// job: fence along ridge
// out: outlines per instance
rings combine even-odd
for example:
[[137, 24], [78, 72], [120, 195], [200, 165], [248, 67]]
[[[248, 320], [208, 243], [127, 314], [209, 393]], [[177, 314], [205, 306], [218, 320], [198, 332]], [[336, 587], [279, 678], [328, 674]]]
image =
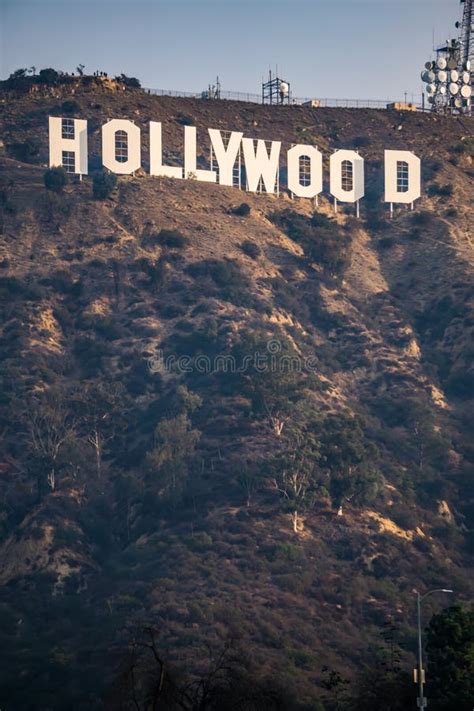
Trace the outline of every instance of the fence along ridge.
[[[331, 98], [303, 97], [293, 97], [290, 105], [300, 106], [315, 99], [320, 102], [320, 107], [337, 108], [373, 108], [386, 109], [388, 104], [396, 102], [390, 99], [383, 100], [367, 99]], [[208, 100], [219, 100], [217, 99], [209, 99], [205, 96], [206, 92], [190, 92], [166, 89], [160, 89], [143, 87], [145, 91], [152, 95], [165, 96], [180, 98], [194, 98]], [[261, 94], [243, 92], [221, 91], [220, 100], [232, 100], [245, 102], [262, 104], [262, 98]], [[419, 109], [423, 108], [421, 102], [409, 101], [407, 100], [397, 102], [398, 103], [412, 103]]]

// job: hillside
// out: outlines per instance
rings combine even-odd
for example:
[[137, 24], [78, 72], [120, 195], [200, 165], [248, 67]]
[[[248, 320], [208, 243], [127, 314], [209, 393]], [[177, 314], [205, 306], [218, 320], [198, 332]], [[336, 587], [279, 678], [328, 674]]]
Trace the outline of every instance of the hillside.
[[[474, 199], [474, 119], [366, 110], [277, 107], [159, 97], [110, 85], [0, 95], [0, 156], [2, 360], [0, 487], [0, 636], [6, 658], [0, 671], [1, 709], [100, 709], [126, 661], [127, 644], [146, 625], [158, 629], [160, 647], [176, 667], [198, 674], [205, 665], [207, 644], [215, 651], [229, 635], [241, 641], [260, 676], [276, 678], [310, 710], [319, 698], [336, 708], [326, 676], [332, 669], [355, 684], [363, 663], [373, 665], [388, 625], [408, 675], [415, 650], [414, 590], [449, 586], [460, 601], [472, 600], [474, 523], [473, 372], [472, 206]], [[240, 192], [234, 188], [147, 176], [119, 177], [116, 190], [104, 200], [93, 199], [91, 176], [56, 193], [44, 189], [49, 115], [88, 118], [90, 172], [99, 169], [100, 126], [109, 118], [131, 118], [142, 128], [143, 156], [147, 151], [148, 120], [164, 122], [166, 162], [180, 164], [184, 124], [197, 126], [200, 138], [208, 127], [243, 131], [249, 137], [316, 144], [327, 158], [334, 149], [358, 147], [366, 160], [367, 192], [357, 221], [351, 207], [335, 213], [325, 197], [315, 213], [309, 201]], [[398, 208], [392, 221], [381, 201], [383, 150], [393, 148], [412, 150], [423, 159], [423, 195], [414, 212]], [[253, 352], [295, 358], [303, 372], [261, 371], [254, 365], [225, 374], [215, 358], [231, 355], [237, 364]], [[431, 597], [424, 610], [427, 617], [445, 601]], [[304, 489], [295, 495], [290, 478], [299, 475]], [[167, 371], [159, 355], [174, 361]]]

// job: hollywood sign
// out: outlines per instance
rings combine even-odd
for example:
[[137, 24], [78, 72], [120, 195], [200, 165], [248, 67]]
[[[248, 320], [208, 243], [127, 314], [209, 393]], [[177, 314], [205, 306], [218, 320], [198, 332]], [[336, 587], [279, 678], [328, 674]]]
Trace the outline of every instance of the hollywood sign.
[[[246, 191], [278, 194], [280, 187], [280, 160], [282, 148], [281, 142], [249, 138], [239, 131], [225, 132], [215, 129], [208, 129], [212, 158], [211, 169], [197, 168], [197, 129], [192, 126], [184, 126], [184, 154], [182, 167], [163, 164], [162, 122], [149, 121], [149, 175], [181, 179], [189, 179], [228, 186], [236, 185], [235, 172], [238, 165], [238, 185], [240, 186], [240, 166], [243, 158]], [[67, 171], [82, 176], [88, 174], [88, 140], [86, 120], [55, 117], [49, 117], [49, 167], [64, 166]], [[131, 120], [113, 119], [102, 125], [102, 165], [115, 174], [129, 175], [141, 168], [141, 130]], [[393, 204], [412, 204], [421, 196], [421, 160], [410, 151], [384, 150], [385, 200], [393, 208]], [[287, 176], [287, 187], [294, 197], [317, 199], [323, 190], [323, 155], [315, 145], [297, 144], [288, 149], [286, 156]], [[336, 209], [338, 202], [359, 204], [365, 193], [364, 159], [355, 150], [337, 150], [330, 157], [330, 176], [329, 187]]]

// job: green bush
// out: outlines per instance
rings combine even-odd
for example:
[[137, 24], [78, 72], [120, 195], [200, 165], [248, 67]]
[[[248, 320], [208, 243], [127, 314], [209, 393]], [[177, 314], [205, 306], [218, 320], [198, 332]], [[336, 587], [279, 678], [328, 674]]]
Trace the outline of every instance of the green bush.
[[280, 308], [296, 315], [300, 319], [309, 319], [310, 313], [306, 300], [301, 298], [301, 293], [295, 286], [281, 277], [275, 277], [267, 281], [273, 291], [275, 304]]
[[138, 88], [142, 87], [140, 82], [137, 78], [133, 77], [129, 77], [123, 73], [122, 74], [115, 77], [116, 80], [121, 82], [127, 86], [131, 88]]
[[244, 203], [246, 202], [242, 203], [238, 206], [232, 209], [232, 213], [235, 215], [244, 217], [249, 215], [251, 210], [250, 206], [246, 203]]
[[438, 185], [440, 184], [433, 184], [428, 188], [427, 192], [430, 197], [435, 196], [447, 197], [451, 197], [454, 192], [454, 188], [452, 184]]
[[378, 240], [377, 244], [379, 248], [384, 249], [388, 249], [394, 246], [395, 244], [395, 240], [391, 237], [386, 236]]
[[432, 221], [433, 217], [432, 213], [427, 211], [420, 211], [414, 213], [411, 218], [412, 224], [418, 226], [425, 226], [429, 225]]
[[96, 333], [101, 336], [106, 340], [113, 341], [128, 335], [126, 329], [119, 323], [111, 317], [102, 317], [96, 319], [94, 323]]
[[250, 240], [245, 240], [241, 245], [242, 251], [248, 256], [253, 259], [255, 259], [261, 255], [261, 249], [258, 244]]
[[43, 278], [40, 282], [41, 285], [51, 288], [58, 293], [66, 295], [68, 294], [74, 297], [78, 297], [82, 292], [83, 284], [81, 279], [75, 278], [71, 272], [67, 270], [60, 269], [54, 271], [48, 276]]
[[194, 119], [188, 115], [183, 113], [184, 112], [178, 112], [175, 117], [175, 121], [179, 124], [185, 126], [193, 125]]
[[369, 146], [371, 143], [371, 139], [367, 136], [358, 136], [354, 138], [352, 143], [354, 148], [360, 148]]
[[455, 153], [460, 154], [474, 155], [474, 137], [466, 137], [450, 149]]
[[389, 513], [390, 518], [400, 527], [406, 530], [413, 530], [420, 524], [416, 514], [416, 511], [402, 503], [400, 503], [392, 507]]
[[452, 207], [450, 208], [449, 208], [444, 212], [444, 216], [447, 218], [456, 218], [458, 215], [458, 211], [456, 208]]
[[464, 318], [467, 312], [467, 308], [463, 299], [456, 295], [445, 294], [442, 298], [433, 301], [428, 304], [422, 313], [418, 314], [416, 321], [417, 328], [424, 334], [428, 331], [431, 339], [441, 338], [452, 321], [457, 318]]
[[38, 77], [40, 82], [46, 84], [51, 85], [55, 84], [59, 81], [60, 77], [60, 73], [52, 68], [46, 68], [41, 70], [40, 71]]
[[380, 214], [373, 210], [369, 210], [367, 214], [366, 219], [366, 223], [367, 229], [371, 231], [380, 232], [388, 228], [389, 224], [385, 218]]
[[33, 164], [39, 162], [39, 154], [40, 156], [39, 144], [34, 140], [29, 139], [22, 143], [21, 142], [10, 144], [7, 147], [9, 152], [15, 159], [19, 161]]
[[187, 237], [177, 230], [162, 229], [152, 240], [154, 243], [171, 248], [180, 249], [184, 248], [188, 243], [189, 241]]
[[431, 181], [437, 173], [441, 170], [443, 166], [442, 162], [437, 159], [425, 159], [422, 164], [422, 171], [423, 181], [427, 182]]
[[115, 188], [117, 183], [116, 174], [103, 171], [94, 175], [93, 182], [93, 195], [95, 199], [103, 200], [109, 196]]
[[73, 100], [67, 100], [62, 103], [61, 108], [62, 113], [70, 114], [79, 113], [80, 111], [80, 106], [77, 101]]
[[248, 276], [240, 269], [238, 264], [234, 261], [229, 259], [223, 260], [210, 259], [190, 264], [186, 271], [194, 278], [199, 280], [199, 289], [201, 294], [206, 281], [210, 280], [219, 290], [210, 290], [205, 293], [215, 295], [219, 294], [221, 298], [230, 302], [237, 306], [252, 307], [256, 308], [256, 302], [255, 298], [252, 294], [252, 285]]
[[334, 276], [341, 276], [349, 265], [351, 260], [351, 249], [352, 241], [351, 236], [341, 228], [335, 220], [331, 220], [324, 215], [316, 214], [311, 217], [289, 210], [272, 214], [270, 218], [277, 225], [284, 229], [288, 236], [302, 246], [306, 256], [311, 260], [321, 264], [326, 272]]
[[446, 384], [446, 389], [449, 395], [463, 400], [474, 399], [474, 371], [458, 370], [451, 373]]
[[50, 190], [54, 192], [61, 192], [63, 188], [67, 185], [68, 181], [68, 175], [65, 170], [61, 167], [52, 167], [54, 168], [47, 169], [44, 174], [44, 184], [46, 189]]

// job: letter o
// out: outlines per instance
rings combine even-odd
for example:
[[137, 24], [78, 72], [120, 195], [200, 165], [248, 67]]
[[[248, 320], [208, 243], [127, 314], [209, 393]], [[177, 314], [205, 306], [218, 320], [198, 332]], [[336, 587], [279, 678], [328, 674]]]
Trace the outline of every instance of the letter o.
[[[308, 145], [298, 144], [288, 150], [287, 159], [288, 181], [288, 188], [295, 196], [305, 198], [314, 198], [322, 192], [323, 186], [323, 161], [321, 152], [316, 147]], [[307, 157], [310, 162], [310, 184], [305, 186], [300, 183], [300, 158]]]

